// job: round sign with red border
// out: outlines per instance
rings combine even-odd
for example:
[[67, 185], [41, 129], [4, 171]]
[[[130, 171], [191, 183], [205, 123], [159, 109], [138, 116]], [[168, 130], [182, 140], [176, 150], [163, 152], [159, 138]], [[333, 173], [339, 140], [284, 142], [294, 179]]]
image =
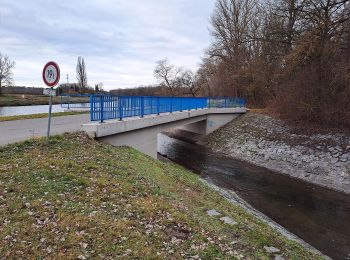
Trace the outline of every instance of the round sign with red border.
[[42, 74], [43, 80], [46, 85], [50, 87], [53, 87], [58, 84], [60, 77], [60, 71], [59, 67], [56, 62], [50, 61], [44, 67]]

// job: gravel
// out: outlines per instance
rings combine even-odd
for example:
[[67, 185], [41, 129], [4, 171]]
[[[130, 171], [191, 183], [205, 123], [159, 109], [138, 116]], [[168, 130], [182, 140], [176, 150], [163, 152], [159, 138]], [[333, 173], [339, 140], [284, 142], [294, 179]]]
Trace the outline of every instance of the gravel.
[[336, 133], [318, 134], [308, 134], [295, 131], [279, 120], [265, 115], [253, 113], [248, 113], [235, 120], [207, 137], [202, 143], [216, 151], [231, 157], [242, 160], [285, 174], [322, 186], [350, 194], [350, 136], [345, 134]]

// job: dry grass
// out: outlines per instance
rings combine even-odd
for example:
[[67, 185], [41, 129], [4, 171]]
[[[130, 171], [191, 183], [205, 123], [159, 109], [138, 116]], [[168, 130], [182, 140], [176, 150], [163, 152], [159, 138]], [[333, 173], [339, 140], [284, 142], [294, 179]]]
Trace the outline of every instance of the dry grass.
[[[44, 118], [48, 117], [48, 114], [46, 113], [42, 113], [38, 114], [25, 115], [9, 116], [0, 116], [0, 122], [9, 121], [21, 120], [26, 119]], [[52, 113], [53, 118], [54, 117], [63, 116], [73, 115], [84, 114], [90, 113], [88, 112], [72, 111], [70, 112], [62, 112]]]
[[[29, 141], [0, 148], [0, 258], [19, 259], [46, 258], [50, 259], [123, 258], [141, 258], [178, 259], [182, 258], [225, 259], [268, 259], [273, 257], [264, 251], [263, 246], [274, 246], [280, 249], [285, 259], [316, 259], [317, 257], [294, 242], [289, 241], [266, 225], [262, 223], [239, 207], [231, 204], [201, 182], [198, 176], [174, 164], [157, 161], [127, 147], [116, 148], [98, 143], [81, 134], [54, 136], [48, 148], [42, 139]], [[207, 216], [206, 211], [213, 208], [239, 222], [234, 227], [223, 223], [217, 218]]]
[[[0, 107], [3, 106], [19, 106], [38, 105], [48, 105], [48, 97], [46, 96], [34, 95], [9, 95], [5, 94], [7, 95], [0, 95]], [[71, 103], [84, 103], [89, 102], [89, 98], [87, 97], [72, 97], [70, 100]], [[53, 97], [53, 104], [59, 104], [62, 102], [61, 101], [60, 97]]]

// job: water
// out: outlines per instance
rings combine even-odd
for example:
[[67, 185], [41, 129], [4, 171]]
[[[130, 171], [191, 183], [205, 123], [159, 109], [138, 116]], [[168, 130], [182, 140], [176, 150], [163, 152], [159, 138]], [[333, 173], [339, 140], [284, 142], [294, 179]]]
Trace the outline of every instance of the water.
[[314, 185], [280, 174], [275, 173], [269, 170], [216, 154], [192, 142], [190, 137], [183, 138], [173, 134], [167, 133], [158, 135], [158, 149], [159, 153], [171, 160], [199, 174], [205, 179], [221, 187], [233, 190], [254, 207], [325, 254], [335, 259], [350, 259], [350, 196]]
[[[32, 106], [10, 106], [0, 107], [0, 116], [8, 116], [23, 115], [27, 115], [44, 113], [48, 113], [49, 109], [49, 105], [34, 105]], [[63, 112], [67, 110], [67, 108], [62, 108], [60, 104], [55, 104], [57, 105], [52, 105], [52, 112]], [[75, 106], [79, 105], [79, 110], [86, 109], [84, 108], [88, 109], [89, 103], [83, 103], [81, 104], [74, 104]]]

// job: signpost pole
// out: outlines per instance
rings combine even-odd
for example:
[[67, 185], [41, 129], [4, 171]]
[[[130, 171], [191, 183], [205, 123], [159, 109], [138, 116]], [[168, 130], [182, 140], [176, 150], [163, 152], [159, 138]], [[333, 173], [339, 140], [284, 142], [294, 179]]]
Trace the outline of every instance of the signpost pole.
[[51, 88], [49, 89], [44, 89], [43, 94], [48, 95], [49, 97], [49, 108], [48, 121], [48, 125], [46, 139], [46, 143], [49, 144], [49, 140], [51, 124], [52, 110], [52, 96], [56, 96], [55, 90], [52, 88], [58, 84], [60, 77], [60, 71], [59, 67], [56, 62], [50, 61], [45, 65], [42, 73], [42, 77], [45, 84]]
[[49, 98], [49, 107], [48, 122], [47, 134], [46, 139], [46, 143], [49, 144], [50, 129], [51, 125], [51, 121], [52, 107], [52, 95], [50, 95]]

